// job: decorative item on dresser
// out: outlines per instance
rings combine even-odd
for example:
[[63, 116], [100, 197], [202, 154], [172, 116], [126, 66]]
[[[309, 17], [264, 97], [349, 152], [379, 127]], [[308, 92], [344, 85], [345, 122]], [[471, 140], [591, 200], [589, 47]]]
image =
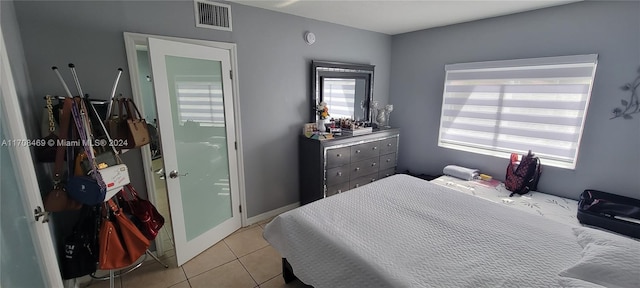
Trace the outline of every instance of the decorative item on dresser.
[[395, 174], [399, 136], [399, 129], [376, 130], [369, 134], [356, 136], [340, 136], [333, 139], [321, 141], [307, 138], [302, 134], [299, 139], [300, 183], [300, 199], [302, 205], [361, 186], [385, 177]]

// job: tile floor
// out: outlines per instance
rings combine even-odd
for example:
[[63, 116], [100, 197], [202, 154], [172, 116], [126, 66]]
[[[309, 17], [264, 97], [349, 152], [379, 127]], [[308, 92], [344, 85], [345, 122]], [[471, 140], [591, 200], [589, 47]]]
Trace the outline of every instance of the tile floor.
[[[309, 287], [297, 280], [288, 284], [283, 282], [281, 267], [281, 255], [267, 243], [261, 235], [268, 220], [240, 229], [185, 264], [181, 267], [177, 267], [173, 254], [166, 255], [161, 259], [171, 267], [165, 268], [153, 260], [147, 261], [139, 268], [114, 280], [116, 288], [135, 288], [139, 287], [150, 288], [185, 288], [192, 287], [221, 288], [256, 288], [292, 287], [294, 288]], [[79, 286], [95, 288], [109, 287], [109, 281], [92, 280]]]

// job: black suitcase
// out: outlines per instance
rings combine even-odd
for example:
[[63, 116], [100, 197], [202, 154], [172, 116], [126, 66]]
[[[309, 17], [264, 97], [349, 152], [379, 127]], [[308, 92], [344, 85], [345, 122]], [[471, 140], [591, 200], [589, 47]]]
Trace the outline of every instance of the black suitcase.
[[586, 190], [581, 194], [578, 206], [577, 217], [580, 223], [599, 227], [636, 238], [640, 238], [640, 200], [595, 190]]

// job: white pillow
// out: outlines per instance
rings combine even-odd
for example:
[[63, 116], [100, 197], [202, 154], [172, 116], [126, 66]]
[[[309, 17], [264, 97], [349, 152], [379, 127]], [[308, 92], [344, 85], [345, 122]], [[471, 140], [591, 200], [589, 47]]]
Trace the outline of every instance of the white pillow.
[[627, 242], [616, 242], [613, 246], [610, 241], [604, 244], [588, 243], [584, 248], [582, 252], [582, 258], [574, 265], [560, 272], [559, 275], [565, 277], [570, 277], [613, 288], [636, 288], [640, 287], [640, 242], [633, 241]]
[[574, 227], [573, 230], [578, 242], [584, 249], [589, 243], [593, 243], [601, 245], [606, 245], [625, 246], [629, 245], [632, 246], [635, 244], [639, 244], [640, 242], [631, 238], [618, 234], [614, 233], [591, 228], [583, 227]]

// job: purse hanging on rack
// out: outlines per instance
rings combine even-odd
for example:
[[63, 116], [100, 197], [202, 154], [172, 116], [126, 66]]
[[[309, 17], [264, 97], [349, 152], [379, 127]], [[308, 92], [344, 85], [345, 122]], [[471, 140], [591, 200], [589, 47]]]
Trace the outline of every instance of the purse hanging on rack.
[[149, 136], [149, 130], [147, 127], [147, 123], [143, 118], [135, 103], [130, 98], [118, 98], [118, 115], [117, 117], [112, 114], [107, 122], [109, 126], [109, 131], [116, 141], [114, 143], [118, 144], [118, 149], [127, 149], [138, 148], [148, 144], [151, 138]]
[[93, 273], [97, 270], [97, 262], [98, 258], [97, 251], [97, 239], [98, 227], [97, 223], [99, 219], [99, 208], [95, 206], [84, 206], [76, 223], [73, 228], [71, 235], [68, 236], [64, 239], [61, 254], [65, 255], [61, 259], [61, 270], [63, 279], [70, 279], [79, 277]]
[[131, 215], [135, 218], [134, 222], [147, 239], [154, 240], [162, 227], [163, 227], [165, 221], [164, 217], [160, 214], [152, 203], [145, 199], [140, 198], [133, 186], [129, 184], [124, 186], [122, 190], [119, 193], [118, 198], [124, 212]]
[[122, 144], [127, 137], [126, 136], [125, 130], [122, 129], [122, 123], [126, 117], [123, 115], [122, 98], [120, 94], [120, 97], [112, 99], [111, 106], [114, 101], [118, 108], [118, 113], [115, 113], [116, 109], [109, 109], [109, 115], [105, 121], [105, 125], [108, 133], [112, 138], [115, 141], [114, 144]]
[[124, 100], [127, 113], [126, 127], [127, 133], [127, 137], [128, 143], [127, 148], [137, 148], [149, 144], [150, 140], [149, 132], [146, 121], [142, 117], [140, 112], [135, 104], [131, 99], [125, 98]]
[[[77, 210], [82, 208], [82, 204], [70, 198], [64, 184], [61, 182], [64, 158], [66, 147], [62, 146], [58, 146], [55, 155], [56, 157], [54, 167], [54, 177], [53, 175], [54, 188], [46, 194], [43, 200], [45, 211], [54, 212], [58, 212], [68, 210]], [[65, 141], [68, 134], [68, 129], [70, 125], [71, 103], [72, 99], [65, 99], [65, 100], [61, 114], [61, 119], [60, 140]]]
[[54, 111], [52, 103], [52, 95], [46, 95], [46, 105], [45, 112], [43, 116], [43, 125], [46, 121], [47, 130], [43, 129], [42, 135], [47, 135], [42, 138], [38, 139], [38, 145], [34, 146], [34, 150], [37, 161], [42, 162], [55, 162], [56, 158], [57, 145], [60, 136], [56, 134], [58, 131], [54, 117]]
[[130, 99], [126, 98], [118, 98], [117, 100], [118, 110], [118, 116], [112, 113], [106, 122], [109, 132], [113, 138], [119, 149], [127, 149], [138, 148], [150, 143], [150, 137], [146, 121], [142, 117], [134, 102]]
[[99, 235], [99, 263], [98, 268], [102, 270], [120, 269], [135, 263], [146, 251], [150, 245], [150, 242], [131, 221], [125, 216], [112, 199], [106, 202], [104, 212], [106, 216], [101, 225]]

